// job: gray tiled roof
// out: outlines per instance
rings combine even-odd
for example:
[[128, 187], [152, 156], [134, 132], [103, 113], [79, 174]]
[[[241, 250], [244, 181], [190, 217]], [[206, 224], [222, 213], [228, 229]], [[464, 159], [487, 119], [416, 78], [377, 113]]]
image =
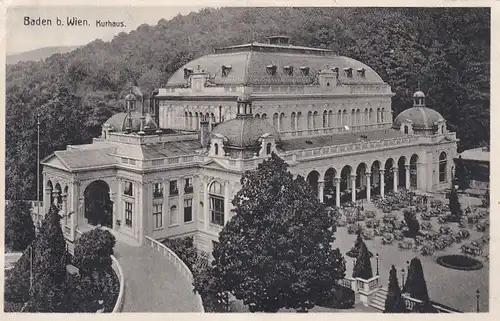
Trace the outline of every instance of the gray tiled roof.
[[490, 160], [490, 152], [484, 148], [475, 148], [477, 149], [472, 149], [463, 151], [460, 155], [464, 160], [472, 160], [485, 162], [489, 162]]
[[115, 158], [111, 154], [115, 152], [116, 148], [105, 148], [101, 149], [96, 149], [74, 150], [56, 151], [54, 154], [71, 170], [92, 167], [97, 167], [111, 165], [115, 164]]
[[219, 134], [227, 138], [227, 145], [235, 147], [245, 147], [260, 145], [259, 138], [266, 133], [273, 136], [279, 140], [279, 134], [275, 128], [267, 121], [263, 119], [250, 117], [245, 117], [241, 118], [237, 118], [221, 123], [214, 128], [211, 135]]
[[440, 113], [430, 108], [424, 107], [413, 107], [403, 111], [395, 118], [394, 123], [394, 127], [399, 127], [404, 120], [411, 120], [413, 128], [420, 129], [432, 129], [435, 122], [444, 119]]
[[396, 130], [390, 129], [385, 130], [380, 130], [355, 133], [350, 133], [318, 136], [314, 137], [298, 138], [283, 140], [282, 141], [280, 148], [285, 151], [307, 149], [319, 147], [332, 146], [355, 143], [361, 141], [378, 141], [380, 140], [394, 138], [407, 136]]
[[[267, 52], [245, 51], [207, 55], [191, 61], [175, 72], [167, 83], [167, 87], [181, 86], [187, 84], [184, 75], [184, 68], [190, 68], [195, 71], [199, 68], [209, 72], [213, 79], [215, 85], [311, 85], [315, 79], [316, 72], [329, 68], [338, 67], [340, 71], [339, 76], [340, 81], [346, 83], [354, 82], [359, 83], [370, 83], [385, 84], [380, 76], [368, 66], [354, 59], [342, 56], [325, 56], [279, 52]], [[269, 75], [265, 66], [272, 65], [277, 66], [275, 75]], [[353, 78], [348, 78], [344, 73], [344, 68], [353, 68]], [[227, 76], [222, 76], [222, 65], [232, 67]], [[359, 77], [356, 71], [359, 67], [365, 69], [365, 78]], [[293, 66], [293, 72], [291, 76], [284, 71], [284, 66]], [[304, 75], [299, 67], [309, 67], [309, 75]]]

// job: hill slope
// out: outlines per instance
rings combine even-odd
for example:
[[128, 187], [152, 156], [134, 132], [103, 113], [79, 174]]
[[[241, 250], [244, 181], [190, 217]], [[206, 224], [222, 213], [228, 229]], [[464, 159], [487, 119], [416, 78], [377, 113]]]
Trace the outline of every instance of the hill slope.
[[19, 53], [11, 54], [6, 55], [6, 64], [15, 64], [22, 61], [39, 61], [43, 59], [47, 58], [55, 54], [59, 54], [66, 53], [75, 49], [79, 47], [75, 46], [57, 46], [53, 47], [45, 47], [23, 52]]
[[426, 92], [428, 105], [441, 113], [447, 120], [449, 129], [458, 132], [461, 150], [489, 140], [490, 8], [223, 8], [218, 9], [206, 9], [184, 16], [179, 15], [168, 21], [161, 19], [156, 26], [142, 25], [130, 33], [121, 33], [109, 42], [97, 40], [70, 52], [53, 55], [41, 62], [23, 62], [7, 66], [6, 111], [6, 195], [7, 199], [33, 199], [36, 173], [36, 155], [32, 152], [36, 146], [36, 113], [41, 113], [42, 157], [69, 144], [76, 144], [89, 141], [100, 132], [100, 126], [111, 114], [122, 108], [124, 95], [131, 80], [137, 81], [145, 92], [164, 85], [170, 75], [189, 60], [211, 52], [217, 47], [263, 40], [269, 35], [286, 34], [292, 37], [294, 44], [332, 49], [341, 54], [364, 62], [381, 75], [392, 87], [394, 116], [411, 105], [411, 95], [417, 88]]

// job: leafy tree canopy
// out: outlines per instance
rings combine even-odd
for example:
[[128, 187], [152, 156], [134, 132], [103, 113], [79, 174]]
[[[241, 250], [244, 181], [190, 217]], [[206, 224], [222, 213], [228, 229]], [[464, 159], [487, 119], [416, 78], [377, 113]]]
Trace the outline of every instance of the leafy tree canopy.
[[12, 201], [7, 204], [5, 210], [5, 244], [6, 248], [12, 251], [24, 251], [31, 243], [35, 238], [35, 227], [31, 216], [29, 203], [21, 201]]
[[312, 308], [321, 295], [325, 295], [345, 274], [345, 262], [338, 249], [333, 249], [335, 226], [332, 216], [328, 215], [323, 204], [319, 202], [313, 190], [302, 177], [293, 178], [285, 162], [273, 153], [270, 159], [260, 164], [256, 170], [246, 172], [241, 179], [242, 187], [233, 200], [235, 214], [219, 235], [219, 242], [215, 247], [213, 253], [214, 272], [223, 290], [229, 291], [248, 305], [251, 311], [260, 311], [275, 312], [284, 307], [303, 311]]

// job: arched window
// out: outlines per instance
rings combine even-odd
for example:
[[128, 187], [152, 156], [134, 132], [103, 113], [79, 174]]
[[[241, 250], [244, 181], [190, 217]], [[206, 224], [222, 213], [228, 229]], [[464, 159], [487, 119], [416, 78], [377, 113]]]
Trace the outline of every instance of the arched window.
[[327, 111], [324, 111], [323, 113], [322, 126], [323, 128], [327, 128], [328, 126], [328, 118], [327, 118], [328, 116]]
[[302, 129], [302, 116], [301, 112], [298, 112], [297, 115], [297, 125], [296, 129], [298, 130]]
[[218, 155], [219, 153], [219, 146], [216, 142], [214, 145], [214, 151], [215, 155]]
[[215, 124], [216, 123], [216, 119], [214, 113], [211, 113], [211, 118], [212, 124]]
[[408, 126], [404, 126], [404, 134], [408, 134], [409, 130], [408, 131]]
[[360, 109], [357, 109], [356, 112], [356, 125], [360, 125], [361, 123], [361, 114]]
[[380, 108], [377, 108], [377, 123], [380, 123]]
[[355, 109], [352, 109], [351, 114], [350, 125], [355, 125]]
[[263, 113], [261, 118], [265, 120], [266, 118], [267, 120], [267, 114], [265, 113]]
[[364, 113], [364, 124], [368, 124], [369, 122], [368, 114], [368, 110], [369, 109], [365, 108]]
[[261, 118], [260, 117], [260, 115], [259, 114], [255, 114], [254, 118], [255, 117], [257, 119]]
[[193, 117], [192, 112], [189, 112], [189, 129], [193, 129]]
[[172, 226], [173, 225], [177, 225], [178, 223], [178, 212], [177, 207], [178, 206], [174, 205], [170, 208], [170, 220], [169, 224]]
[[271, 143], [267, 143], [266, 150], [267, 155], [270, 155], [272, 150], [272, 146]]
[[290, 119], [291, 130], [295, 130], [296, 128], [296, 116], [295, 112], [292, 112], [291, 114], [291, 119], [290, 117], [291, 121]]
[[185, 113], [184, 126], [187, 130], [189, 127], [189, 120], [188, 115], [189, 117], [187, 110]]
[[279, 119], [279, 131], [283, 131], [284, 129], [284, 122], [285, 114], [283, 113], [281, 113]]
[[334, 123], [334, 115], [332, 110], [331, 109], [328, 113], [328, 119], [327, 124], [329, 128], [333, 127]]
[[348, 116], [347, 111], [345, 108], [343, 111], [343, 118], [342, 122], [343, 120], [343, 125], [346, 125], [347, 123], [347, 118]]
[[211, 223], [219, 225], [224, 227], [224, 202], [223, 189], [221, 183], [214, 181], [210, 186], [209, 190], [210, 210], [210, 219]]
[[381, 122], [383, 123], [384, 122], [384, 118], [385, 110], [383, 107], [381, 110]]
[[439, 182], [445, 182], [447, 179], [447, 154], [444, 152], [442, 152], [439, 157]]
[[370, 125], [373, 121], [373, 110], [371, 107], [369, 110], [369, 115], [368, 117]]
[[273, 126], [277, 129], [278, 129], [279, 121], [279, 117], [278, 113], [274, 113], [273, 118]]
[[199, 128], [199, 115], [197, 111], [195, 114], [196, 126], [197, 131]]
[[337, 125], [339, 126], [343, 124], [342, 119], [342, 111], [339, 110], [338, 112], [337, 119]]
[[307, 115], [307, 128], [308, 130], [312, 129], [312, 113], [310, 110]]
[[317, 129], [319, 121], [318, 116], [318, 112], [316, 111], [314, 111], [313, 116], [313, 129]]

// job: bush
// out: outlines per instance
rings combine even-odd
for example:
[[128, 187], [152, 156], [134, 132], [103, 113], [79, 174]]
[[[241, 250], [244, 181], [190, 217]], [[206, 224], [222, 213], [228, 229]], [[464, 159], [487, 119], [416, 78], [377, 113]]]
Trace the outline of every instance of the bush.
[[338, 309], [346, 309], [353, 308], [355, 303], [355, 294], [353, 290], [339, 285], [335, 285], [327, 295], [327, 298], [324, 299], [317, 302], [318, 305], [331, 308]]

